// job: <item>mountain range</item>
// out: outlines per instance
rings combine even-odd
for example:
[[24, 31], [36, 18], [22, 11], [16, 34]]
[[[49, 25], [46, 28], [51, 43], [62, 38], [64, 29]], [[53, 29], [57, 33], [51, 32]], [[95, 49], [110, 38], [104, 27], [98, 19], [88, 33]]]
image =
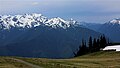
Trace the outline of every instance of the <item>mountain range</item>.
[[107, 36], [111, 42], [118, 43], [120, 42], [120, 19], [118, 18], [116, 18], [112, 20], [103, 24], [93, 23], [86, 23], [84, 22], [83, 24], [84, 26], [97, 32], [99, 32]]
[[17, 56], [34, 57], [40, 57], [57, 58], [66, 58], [71, 57], [73, 56], [73, 52], [78, 48], [80, 44], [82, 39], [87, 40], [89, 36], [98, 37], [101, 35], [101, 34], [92, 30], [83, 27], [82, 28], [80, 24], [72, 19], [68, 20], [68, 21], [58, 17], [49, 19], [41, 14], [27, 14], [23, 15], [14, 15], [16, 16], [6, 15], [0, 16], [0, 36], [0, 55], [8, 56], [6, 55]]
[[[33, 14], [15, 15], [0, 15], [0, 55], [5, 56], [15, 56], [32, 57], [36, 57], [55, 58], [67, 58], [72, 57], [74, 56], [73, 52], [75, 52], [80, 45], [82, 40], [84, 40], [88, 41], [89, 37], [92, 36], [93, 38], [97, 38], [104, 34], [108, 36], [106, 37], [110, 37], [110, 39], [115, 41], [112, 36], [109, 36], [113, 33], [109, 33], [111, 32], [106, 25], [110, 25], [109, 28], [111, 27], [111, 29], [118, 31], [118, 32], [117, 36], [113, 32], [114, 36], [118, 37], [117, 41], [119, 41], [119, 27], [120, 27], [119, 23], [118, 23], [114, 21], [114, 23], [110, 21], [109, 23], [101, 24], [90, 24], [86, 23], [78, 22], [72, 19], [68, 20], [65, 20], [59, 17], [57, 17], [49, 19], [41, 14], [39, 14], [33, 13]], [[107, 35], [107, 32], [103, 30], [108, 29], [108, 32], [110, 35]], [[114, 29], [110, 26], [115, 26]], [[117, 20], [119, 20], [118, 18]]]

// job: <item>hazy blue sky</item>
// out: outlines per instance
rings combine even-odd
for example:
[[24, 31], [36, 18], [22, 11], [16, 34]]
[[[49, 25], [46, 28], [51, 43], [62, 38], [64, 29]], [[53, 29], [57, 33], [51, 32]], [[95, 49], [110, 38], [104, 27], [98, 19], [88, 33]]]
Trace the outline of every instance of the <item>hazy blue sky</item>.
[[34, 13], [39, 13], [43, 14], [43, 15], [51, 18], [52, 17], [56, 17], [58, 16], [63, 18], [68, 19], [72, 18], [78, 21], [83, 21], [97, 23], [104, 23], [114, 18], [119, 18], [120, 16], [120, 0], [0, 0], [0, 14], [17, 14]]

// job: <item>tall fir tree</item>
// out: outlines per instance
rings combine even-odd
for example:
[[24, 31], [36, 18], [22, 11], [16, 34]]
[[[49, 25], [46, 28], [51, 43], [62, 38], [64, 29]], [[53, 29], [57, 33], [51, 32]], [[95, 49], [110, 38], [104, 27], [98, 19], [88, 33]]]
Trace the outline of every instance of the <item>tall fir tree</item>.
[[92, 37], [90, 36], [88, 44], [89, 52], [92, 52], [93, 43], [92, 42]]
[[97, 51], [101, 50], [100, 49], [100, 41], [98, 37], [97, 42]]
[[97, 43], [96, 38], [94, 38], [93, 43], [93, 52], [95, 52], [97, 47]]

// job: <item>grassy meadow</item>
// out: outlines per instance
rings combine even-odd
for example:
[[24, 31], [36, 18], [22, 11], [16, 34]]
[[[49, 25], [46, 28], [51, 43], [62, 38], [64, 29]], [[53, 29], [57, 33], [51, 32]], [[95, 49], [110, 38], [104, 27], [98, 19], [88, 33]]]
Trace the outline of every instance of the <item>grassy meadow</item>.
[[[120, 52], [108, 51], [102, 51], [94, 53], [84, 55], [79, 57], [67, 59], [55, 59], [39, 58], [31, 58], [15, 57], [0, 57], [0, 68], [35, 68], [31, 66], [30, 66], [27, 64], [17, 61], [13, 60], [16, 59], [18, 59], [29, 63], [35, 65], [39, 66], [43, 68], [120, 68]], [[10, 59], [11, 58], [13, 59]]]

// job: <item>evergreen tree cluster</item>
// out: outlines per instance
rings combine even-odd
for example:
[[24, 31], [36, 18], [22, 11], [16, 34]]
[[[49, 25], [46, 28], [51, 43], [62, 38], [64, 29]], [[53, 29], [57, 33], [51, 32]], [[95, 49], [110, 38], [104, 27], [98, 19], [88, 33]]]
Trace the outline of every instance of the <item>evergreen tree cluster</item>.
[[99, 51], [101, 51], [99, 50], [105, 47], [109, 44], [109, 42], [106, 38], [105, 36], [100, 36], [100, 38], [95, 39], [97, 38], [92, 38], [90, 35], [89, 40], [87, 45], [85, 40], [82, 40], [82, 42], [80, 46], [79, 47], [79, 48], [75, 54], [74, 52], [75, 57], [83, 55], [89, 53], [91, 53]]

